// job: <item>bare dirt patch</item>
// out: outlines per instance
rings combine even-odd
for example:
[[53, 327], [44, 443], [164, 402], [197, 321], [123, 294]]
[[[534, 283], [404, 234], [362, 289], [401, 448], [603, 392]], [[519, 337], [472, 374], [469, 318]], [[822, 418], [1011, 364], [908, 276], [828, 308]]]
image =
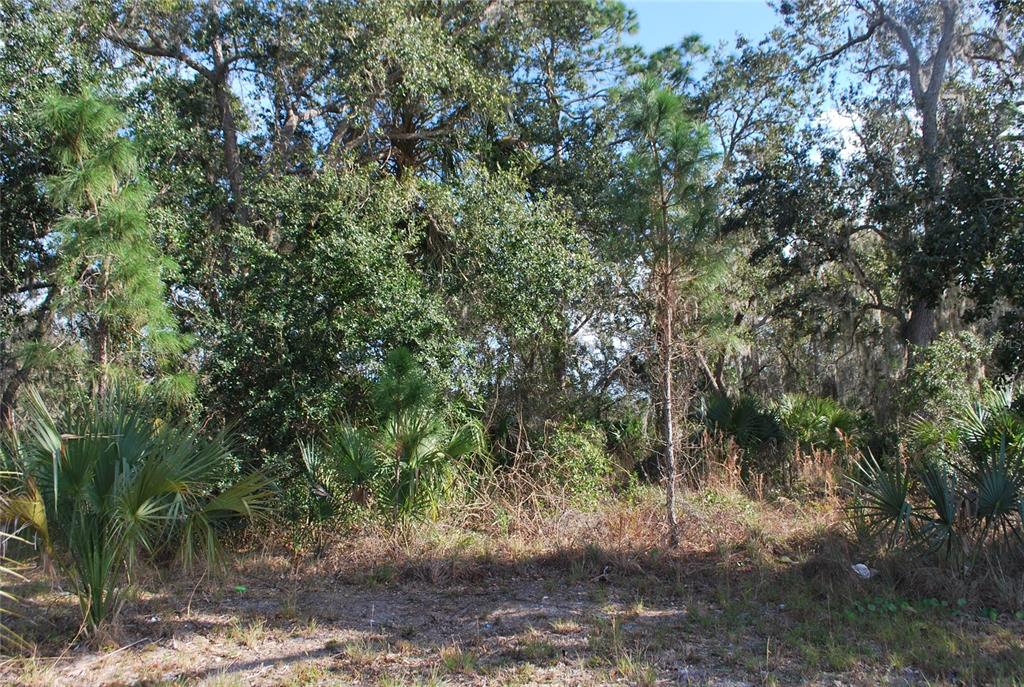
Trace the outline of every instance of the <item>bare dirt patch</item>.
[[1009, 612], [960, 607], [953, 601], [911, 594], [888, 568], [870, 582], [857, 581], [848, 568], [851, 545], [831, 525], [835, 515], [782, 503], [771, 507], [716, 493], [689, 496], [686, 545], [671, 554], [657, 548], [656, 505], [611, 506], [595, 515], [552, 521], [517, 536], [436, 523], [390, 539], [376, 531], [347, 537], [319, 560], [255, 551], [234, 555], [229, 574], [216, 577], [155, 575], [135, 579], [137, 589], [107, 637], [78, 639], [75, 600], [38, 573], [16, 591], [23, 601], [20, 629], [35, 645], [34, 655], [21, 654], [2, 663], [0, 680], [15, 685], [460, 685], [738, 685], [1017, 684], [1024, 673], [1024, 624]]

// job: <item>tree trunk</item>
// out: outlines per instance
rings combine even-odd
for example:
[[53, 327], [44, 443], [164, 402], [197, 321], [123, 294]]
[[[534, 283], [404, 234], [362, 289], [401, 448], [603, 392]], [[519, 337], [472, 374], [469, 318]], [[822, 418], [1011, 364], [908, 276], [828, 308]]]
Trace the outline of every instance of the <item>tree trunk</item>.
[[101, 317], [97, 325], [94, 355], [94, 362], [97, 368], [97, 375], [94, 388], [94, 392], [97, 397], [102, 397], [107, 392], [107, 378], [110, 360], [109, 349], [109, 339], [107, 323], [104, 318]]
[[237, 141], [237, 130], [228, 94], [223, 84], [218, 83], [214, 88], [217, 104], [220, 111], [222, 132], [224, 136], [223, 149], [223, 156], [226, 175], [239, 221], [247, 221], [247, 213], [243, 198], [242, 170], [239, 149]]
[[546, 64], [546, 77], [545, 86], [548, 103], [550, 110], [549, 115], [552, 139], [553, 157], [556, 167], [562, 166], [564, 142], [560, 126], [560, 105], [557, 93], [554, 72], [554, 65], [556, 57], [555, 42], [554, 38], [549, 38], [549, 49]]
[[0, 397], [0, 436], [14, 430], [14, 411], [18, 392], [22, 383], [27, 375], [27, 370], [23, 368], [16, 373], [8, 383], [4, 389], [3, 393]]
[[231, 101], [228, 80], [229, 72], [224, 55], [222, 40], [219, 35], [213, 39], [212, 46], [213, 70], [211, 80], [216, 102], [219, 112], [223, 137], [223, 156], [226, 174], [234, 205], [236, 219], [243, 224], [248, 224], [248, 212], [243, 193], [243, 179], [236, 124], [231, 106]]
[[935, 309], [923, 299], [918, 299], [912, 307], [911, 314], [906, 326], [905, 337], [912, 349], [928, 346], [934, 340], [936, 333]]
[[675, 507], [676, 465], [673, 425], [672, 360], [672, 319], [671, 276], [666, 268], [662, 281], [660, 328], [662, 375], [662, 412], [661, 429], [666, 487], [666, 520], [669, 532], [669, 546], [675, 548], [679, 543], [678, 526]]

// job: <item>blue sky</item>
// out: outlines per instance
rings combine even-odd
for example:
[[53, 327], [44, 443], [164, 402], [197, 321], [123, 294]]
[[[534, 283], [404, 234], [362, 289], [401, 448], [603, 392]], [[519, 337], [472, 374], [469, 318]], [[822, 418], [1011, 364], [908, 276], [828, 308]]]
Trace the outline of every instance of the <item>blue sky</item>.
[[631, 41], [649, 50], [676, 43], [685, 36], [696, 33], [702, 35], [706, 42], [714, 44], [724, 40], [731, 45], [738, 33], [755, 42], [761, 38], [778, 22], [778, 18], [765, 0], [625, 0], [625, 4], [637, 13], [639, 32], [631, 37]]

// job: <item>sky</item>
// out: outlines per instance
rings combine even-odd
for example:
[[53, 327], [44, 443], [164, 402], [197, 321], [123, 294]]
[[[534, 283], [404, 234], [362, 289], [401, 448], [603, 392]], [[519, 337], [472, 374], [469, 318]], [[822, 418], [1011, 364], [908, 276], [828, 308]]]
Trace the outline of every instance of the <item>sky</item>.
[[732, 45], [737, 34], [742, 34], [754, 42], [763, 37], [779, 21], [777, 16], [765, 0], [625, 0], [625, 4], [636, 12], [640, 30], [629, 40], [649, 50], [654, 50], [680, 41], [683, 37], [696, 33], [701, 35], [706, 42], [713, 44], [724, 41]]
[[[638, 32], [625, 40], [651, 51], [676, 43], [685, 37], [695, 33], [701, 35], [705, 42], [714, 45], [724, 41], [730, 47], [734, 46], [737, 34], [741, 34], [755, 44], [773, 28], [781, 23], [781, 19], [765, 0], [622, 0], [637, 14]], [[822, 114], [819, 121], [841, 136], [843, 154], [850, 155], [856, 144], [850, 116], [829, 106]]]

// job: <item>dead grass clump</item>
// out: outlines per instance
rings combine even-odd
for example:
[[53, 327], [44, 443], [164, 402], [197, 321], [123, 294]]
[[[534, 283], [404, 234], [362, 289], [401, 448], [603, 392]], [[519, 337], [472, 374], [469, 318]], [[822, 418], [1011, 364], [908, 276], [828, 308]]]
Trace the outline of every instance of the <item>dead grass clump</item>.
[[814, 450], [808, 453], [801, 450], [798, 443], [794, 450], [793, 470], [797, 486], [806, 492], [810, 493], [828, 500], [834, 499], [839, 493], [839, 485], [842, 480], [842, 472], [839, 457], [835, 450]]
[[[808, 558], [814, 540], [839, 520], [830, 507], [808, 507], [792, 501], [758, 502], [744, 488], [722, 481], [698, 490], [685, 490], [680, 499], [681, 547], [667, 550], [662, 491], [657, 487], [636, 487], [628, 499], [607, 497], [586, 510], [555, 494], [514, 497], [510, 487], [490, 503], [478, 492], [469, 508], [444, 508], [437, 520], [392, 526], [370, 522], [345, 534], [332, 544], [320, 565], [336, 577], [361, 584], [386, 584], [408, 580], [440, 585], [455, 582], [472, 582], [487, 578], [559, 573], [576, 580], [658, 576], [678, 579], [688, 575], [731, 574], [754, 570], [770, 571]], [[552, 504], [561, 502], [562, 510], [551, 509]], [[514, 519], [524, 517], [528, 527]], [[849, 558], [841, 564], [849, 571]]]

